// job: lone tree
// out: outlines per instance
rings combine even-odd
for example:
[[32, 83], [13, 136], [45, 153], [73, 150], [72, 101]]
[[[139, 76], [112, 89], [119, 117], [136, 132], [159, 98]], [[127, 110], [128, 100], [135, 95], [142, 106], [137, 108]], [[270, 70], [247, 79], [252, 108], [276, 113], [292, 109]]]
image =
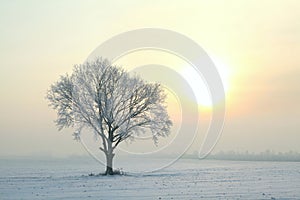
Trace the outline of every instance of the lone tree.
[[165, 100], [166, 96], [160, 84], [154, 83], [147, 83], [137, 76], [130, 76], [127, 72], [120, 68], [111, 64], [107, 59], [98, 58], [94, 61], [79, 65], [75, 65], [71, 75], [61, 76], [58, 82], [51, 85], [46, 97], [49, 101], [51, 107], [57, 111], [57, 117], [56, 124], [59, 130], [68, 127], [75, 127], [74, 137], [78, 140], [83, 129], [87, 128], [102, 139], [99, 145], [99, 149], [104, 152], [106, 159], [106, 175], [113, 175], [113, 163], [114, 151], [121, 142], [127, 139], [133, 139], [139, 134], [143, 134], [147, 130], [151, 132], [154, 143], [157, 144], [158, 138], [168, 136], [172, 125], [166, 109]]

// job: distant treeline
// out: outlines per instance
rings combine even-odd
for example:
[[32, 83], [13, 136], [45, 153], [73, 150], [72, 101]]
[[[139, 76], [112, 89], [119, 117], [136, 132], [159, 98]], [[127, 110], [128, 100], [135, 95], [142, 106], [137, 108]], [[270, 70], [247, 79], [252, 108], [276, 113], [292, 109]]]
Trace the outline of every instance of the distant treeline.
[[[206, 159], [227, 160], [251, 161], [285, 161], [296, 162], [300, 162], [300, 153], [292, 151], [286, 152], [276, 152], [268, 150], [265, 151], [260, 153], [247, 152], [249, 151], [241, 152], [230, 151], [224, 152], [222, 151], [218, 153], [212, 154], [209, 155]], [[197, 154], [195, 153], [193, 154], [188, 154], [183, 157], [187, 158], [197, 158]]]

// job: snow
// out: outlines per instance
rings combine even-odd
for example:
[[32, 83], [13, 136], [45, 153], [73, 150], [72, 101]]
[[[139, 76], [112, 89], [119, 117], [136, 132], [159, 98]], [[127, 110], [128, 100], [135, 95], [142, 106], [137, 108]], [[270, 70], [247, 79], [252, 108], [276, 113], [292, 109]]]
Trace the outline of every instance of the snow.
[[118, 162], [118, 166], [123, 166], [127, 174], [123, 176], [87, 176], [91, 172], [96, 173], [104, 171], [104, 167], [89, 159], [62, 160], [64, 159], [45, 161], [23, 160], [0, 160], [0, 200], [25, 199], [70, 199], [74, 200], [79, 199], [182, 199], [275, 199], [300, 199], [300, 163], [296, 162], [258, 162], [203, 160], [181, 159], [173, 165], [162, 170], [151, 173], [134, 173], [131, 171], [145, 167], [154, 162], [161, 162], [162, 159], [151, 159], [137, 160], [128, 158]]

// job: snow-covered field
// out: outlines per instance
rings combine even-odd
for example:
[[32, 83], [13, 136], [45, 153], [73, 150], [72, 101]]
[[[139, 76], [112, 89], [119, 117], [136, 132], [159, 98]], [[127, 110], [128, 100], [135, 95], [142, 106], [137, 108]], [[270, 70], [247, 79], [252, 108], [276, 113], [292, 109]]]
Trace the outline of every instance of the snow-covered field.
[[[63, 160], [41, 161], [19, 160], [6, 160], [2, 159], [0, 162], [0, 200], [13, 200], [24, 199], [28, 200], [37, 199], [68, 199], [72, 200], [79, 199], [181, 199], [294, 199], [300, 199], [300, 163], [284, 162], [259, 162], [225, 161], [181, 159], [176, 163], [168, 168], [152, 173], [143, 174], [130, 172], [123, 176], [115, 176], [111, 177], [99, 176], [87, 176], [91, 172], [95, 173], [103, 171], [104, 167], [92, 160], [87, 159], [83, 160]], [[124, 166], [124, 171], [130, 171], [148, 166], [155, 162], [160, 162], [160, 159], [146, 159], [144, 160], [126, 160], [119, 162], [120, 166]]]

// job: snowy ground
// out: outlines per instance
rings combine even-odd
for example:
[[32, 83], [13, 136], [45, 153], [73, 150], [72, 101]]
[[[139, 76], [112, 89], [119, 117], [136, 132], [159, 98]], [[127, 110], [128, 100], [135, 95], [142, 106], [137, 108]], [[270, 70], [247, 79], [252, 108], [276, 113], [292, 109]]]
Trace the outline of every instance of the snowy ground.
[[[203, 161], [187, 159], [182, 159], [170, 167], [154, 173], [142, 174], [129, 173], [123, 176], [104, 177], [87, 176], [88, 173], [101, 171], [104, 168], [92, 160], [86, 160], [82, 161], [78, 160], [38, 161], [21, 160], [15, 161], [2, 159], [0, 162], [0, 200], [9, 200], [24, 199], [28, 200], [37, 199], [98, 199], [202, 199], [300, 199], [300, 163], [276, 162], [257, 162], [217, 161], [207, 160]], [[123, 161], [125, 170], [147, 166], [154, 162], [160, 162], [160, 158], [155, 160], [133, 161]]]

